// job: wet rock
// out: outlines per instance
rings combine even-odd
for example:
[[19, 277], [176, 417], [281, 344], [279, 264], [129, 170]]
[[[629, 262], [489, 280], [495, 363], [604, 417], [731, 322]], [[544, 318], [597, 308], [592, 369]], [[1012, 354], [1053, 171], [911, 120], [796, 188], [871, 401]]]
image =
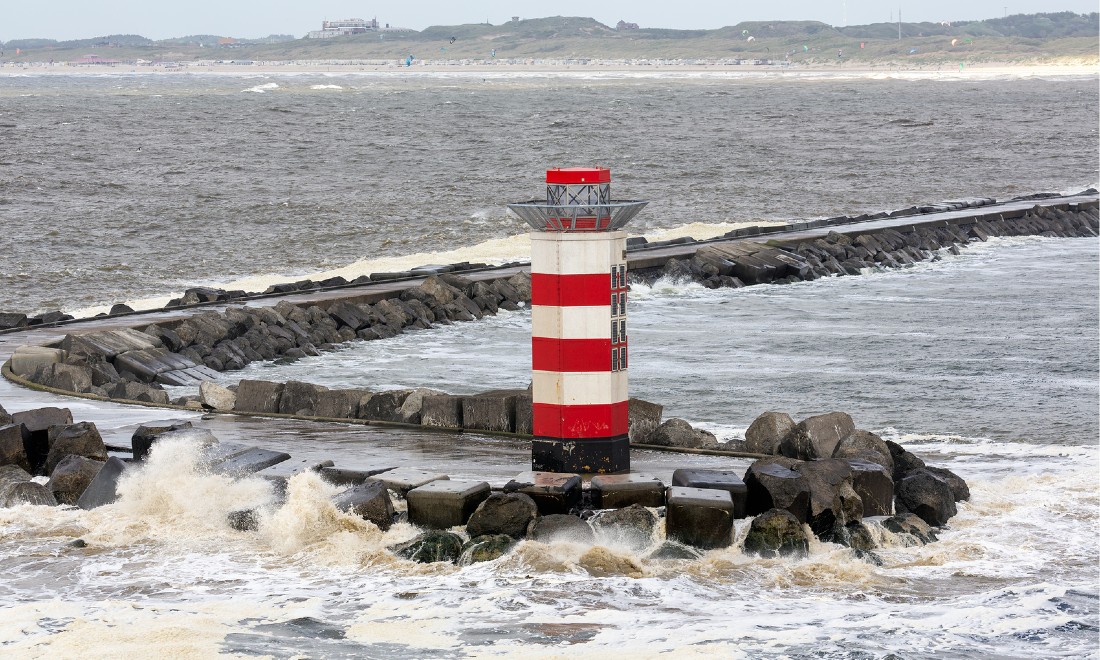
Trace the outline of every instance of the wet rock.
[[359, 409], [359, 404], [366, 391], [358, 389], [341, 389], [339, 390], [325, 390], [317, 393], [314, 404], [314, 414], [318, 417], [344, 419], [353, 419], [357, 417]]
[[691, 547], [672, 541], [666, 541], [655, 550], [648, 555], [645, 559], [662, 561], [673, 560], [684, 560], [693, 561], [702, 557], [702, 553]]
[[652, 542], [658, 522], [656, 514], [650, 509], [638, 504], [633, 504], [627, 507], [599, 512], [591, 520], [591, 524], [600, 542], [638, 549], [648, 547]]
[[89, 510], [115, 502], [118, 498], [117, 485], [127, 466], [125, 462], [118, 458], [112, 456], [107, 459], [103, 466], [85, 489], [76, 502], [76, 506], [85, 510]]
[[585, 521], [576, 516], [567, 514], [552, 514], [544, 516], [533, 519], [528, 528], [527, 535], [529, 539], [546, 543], [559, 542], [567, 542], [591, 545], [595, 542], [595, 534], [591, 526]]
[[360, 401], [358, 415], [360, 419], [395, 422], [402, 422], [403, 418], [400, 412], [400, 407], [410, 395], [411, 390], [392, 390], [384, 392], [365, 394]]
[[897, 534], [907, 535], [920, 544], [927, 544], [938, 540], [937, 536], [928, 524], [918, 516], [912, 513], [901, 513], [883, 521], [883, 527], [888, 530]]
[[779, 445], [790, 433], [796, 425], [793, 419], [786, 413], [772, 411], [763, 413], [755, 419], [746, 431], [744, 451], [754, 453], [773, 455], [779, 454]]
[[530, 497], [521, 493], [494, 493], [477, 507], [467, 524], [467, 532], [470, 537], [495, 534], [506, 534], [517, 539], [523, 538], [531, 521], [538, 515], [537, 505]]
[[757, 460], [749, 468], [744, 477], [747, 491], [746, 498], [746, 516], [756, 516], [774, 508], [790, 511], [799, 521], [804, 521], [808, 518], [810, 501], [810, 488], [802, 474], [794, 469], [799, 463], [796, 459], [777, 457]]
[[408, 542], [395, 547], [391, 550], [399, 557], [420, 563], [450, 562], [456, 563], [462, 555], [463, 545], [462, 538], [453, 533], [444, 531], [435, 530], [423, 534]]
[[202, 405], [207, 408], [221, 412], [229, 412], [234, 410], [236, 403], [236, 393], [229, 389], [211, 381], [202, 381], [199, 387], [199, 394]]
[[701, 429], [694, 429], [687, 421], [677, 418], [671, 418], [660, 425], [651, 436], [649, 444], [674, 447], [714, 449], [718, 448], [718, 442], [714, 435]]
[[894, 490], [894, 484], [889, 470], [880, 464], [861, 460], [848, 460], [852, 473], [852, 487], [863, 503], [863, 517], [876, 516], [890, 516], [893, 512]]
[[26, 315], [21, 313], [4, 312], [0, 312], [0, 330], [26, 327], [28, 324], [28, 319]]
[[192, 422], [181, 420], [169, 420], [171, 421], [150, 422], [139, 426], [132, 435], [131, 442], [133, 461], [138, 462], [144, 460], [154, 442], [161, 436], [167, 433], [192, 428]]
[[28, 472], [33, 470], [28, 458], [24, 444], [25, 427], [21, 424], [8, 424], [0, 426], [0, 466], [14, 465]]
[[464, 565], [496, 560], [509, 552], [516, 544], [516, 540], [505, 534], [485, 535], [471, 539], [463, 545], [458, 563]]
[[68, 455], [76, 455], [102, 462], [107, 460], [107, 453], [105, 444], [95, 424], [91, 422], [82, 422], [70, 425], [51, 427], [48, 432], [49, 449], [45, 465], [46, 472], [51, 473], [61, 460]]
[[780, 444], [779, 453], [787, 457], [805, 460], [831, 457], [840, 440], [855, 431], [855, 426], [850, 416], [841, 412], [832, 412], [827, 414], [810, 417], [798, 423], [795, 427]]
[[428, 388], [417, 388], [408, 391], [408, 393], [404, 400], [396, 410], [396, 415], [400, 421], [410, 424], [420, 424], [422, 417], [423, 403], [426, 397], [443, 395], [444, 393], [440, 391]]
[[795, 516], [788, 511], [779, 509], [770, 509], [753, 519], [744, 543], [744, 549], [747, 554], [756, 554], [766, 558], [781, 556], [805, 556], [809, 550], [809, 539], [802, 525]]
[[64, 457], [51, 472], [47, 488], [52, 492], [59, 504], [75, 505], [81, 496], [103, 466], [104, 462], [90, 459], [70, 454]]
[[58, 425], [63, 426], [73, 424], [72, 412], [67, 408], [45, 407], [11, 414], [12, 424], [22, 424], [25, 428], [24, 433], [24, 446], [27, 458], [33, 475], [43, 471], [49, 448], [48, 430], [50, 426]]
[[663, 406], [636, 398], [629, 398], [628, 403], [628, 423], [629, 443], [634, 444], [650, 444], [653, 435], [661, 424], [661, 419], [663, 411]]
[[236, 394], [237, 395], [234, 410], [241, 412], [264, 413], [277, 413], [280, 409], [280, 400], [285, 386], [281, 383], [245, 379], [240, 381]]
[[863, 430], [857, 430], [841, 439], [834, 450], [832, 458], [853, 459], [868, 461], [883, 466], [892, 475], [894, 466], [891, 452], [885, 441], [876, 434]]
[[885, 441], [890, 453], [894, 464], [893, 475], [894, 482], [900, 481], [908, 472], [925, 467], [924, 461], [905, 449], [900, 445], [891, 441]]
[[901, 480], [895, 483], [895, 495], [899, 510], [905, 510], [916, 515], [933, 527], [944, 526], [957, 512], [954, 495], [948, 483], [936, 475], [923, 468], [908, 471]]
[[253, 509], [240, 510], [232, 511], [227, 514], [227, 523], [233, 529], [239, 531], [251, 532], [259, 530], [259, 516], [257, 511]]
[[7, 425], [12, 423], [12, 418], [2, 405], [0, 405], [0, 426]]
[[970, 500], [970, 492], [968, 486], [964, 480], [956, 474], [948, 469], [930, 466], [926, 466], [924, 469], [946, 482], [951, 490], [953, 498], [955, 502]]
[[167, 405], [169, 401], [168, 393], [158, 386], [135, 382], [119, 382], [107, 390], [111, 399], [126, 401], [133, 401], [151, 403], [159, 405]]
[[373, 523], [383, 531], [387, 530], [393, 525], [394, 509], [386, 485], [379, 481], [367, 481], [333, 497], [333, 503], [338, 509], [352, 513]]
[[836, 525], [844, 525], [862, 520], [864, 504], [852, 486], [852, 471], [848, 462], [840, 459], [820, 459], [801, 463], [797, 468], [805, 478], [811, 494], [809, 515], [806, 521], [817, 534], [825, 534]]
[[314, 416], [316, 403], [319, 394], [329, 388], [322, 386], [293, 380], [285, 383], [279, 405], [279, 413], [303, 416]]
[[0, 488], [0, 507], [12, 507], [24, 504], [39, 506], [56, 506], [58, 502], [54, 496], [46, 486], [32, 481], [26, 481], [12, 484], [6, 488]]

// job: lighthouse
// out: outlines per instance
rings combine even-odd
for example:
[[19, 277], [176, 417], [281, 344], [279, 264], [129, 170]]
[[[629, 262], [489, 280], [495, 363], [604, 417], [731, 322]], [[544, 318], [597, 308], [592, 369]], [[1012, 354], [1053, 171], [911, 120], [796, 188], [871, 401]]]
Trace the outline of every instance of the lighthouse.
[[629, 471], [627, 368], [629, 364], [626, 235], [622, 228], [648, 203], [644, 201], [612, 201], [610, 169], [597, 168], [555, 168], [546, 171], [546, 199], [507, 205], [531, 226], [532, 397], [533, 415], [532, 470], [571, 473], [616, 473]]

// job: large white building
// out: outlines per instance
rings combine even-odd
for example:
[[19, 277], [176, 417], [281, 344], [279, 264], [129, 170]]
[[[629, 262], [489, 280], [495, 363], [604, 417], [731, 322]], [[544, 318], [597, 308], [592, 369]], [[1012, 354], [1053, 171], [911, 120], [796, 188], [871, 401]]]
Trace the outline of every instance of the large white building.
[[379, 30], [379, 24], [376, 18], [368, 20], [355, 18], [330, 21], [323, 21], [321, 30], [310, 31], [306, 36], [308, 38], [328, 38], [358, 34]]

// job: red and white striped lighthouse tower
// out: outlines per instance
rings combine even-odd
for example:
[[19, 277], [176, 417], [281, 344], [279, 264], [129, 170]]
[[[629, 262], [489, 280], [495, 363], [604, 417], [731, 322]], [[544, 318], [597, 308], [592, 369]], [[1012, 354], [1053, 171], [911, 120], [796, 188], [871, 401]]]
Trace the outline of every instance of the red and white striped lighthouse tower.
[[629, 362], [627, 340], [626, 233], [619, 230], [647, 204], [643, 201], [611, 201], [610, 196], [610, 170], [602, 168], [557, 168], [546, 171], [547, 200], [512, 204], [508, 207], [533, 226], [531, 274], [532, 300], [532, 369], [533, 421], [532, 468], [537, 471], [580, 473], [613, 473], [629, 471], [627, 368]]

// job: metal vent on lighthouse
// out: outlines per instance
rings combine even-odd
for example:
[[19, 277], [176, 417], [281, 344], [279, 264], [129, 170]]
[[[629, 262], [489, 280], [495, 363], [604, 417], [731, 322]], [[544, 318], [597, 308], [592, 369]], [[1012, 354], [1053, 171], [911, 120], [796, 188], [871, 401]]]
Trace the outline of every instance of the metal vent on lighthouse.
[[627, 370], [628, 359], [626, 234], [621, 230], [648, 202], [611, 200], [610, 171], [602, 168], [555, 168], [546, 171], [546, 203], [539, 200], [510, 204], [509, 208], [532, 226], [531, 288], [532, 292], [532, 407], [533, 421], [532, 468], [537, 471], [576, 473], [615, 473], [629, 470]]

